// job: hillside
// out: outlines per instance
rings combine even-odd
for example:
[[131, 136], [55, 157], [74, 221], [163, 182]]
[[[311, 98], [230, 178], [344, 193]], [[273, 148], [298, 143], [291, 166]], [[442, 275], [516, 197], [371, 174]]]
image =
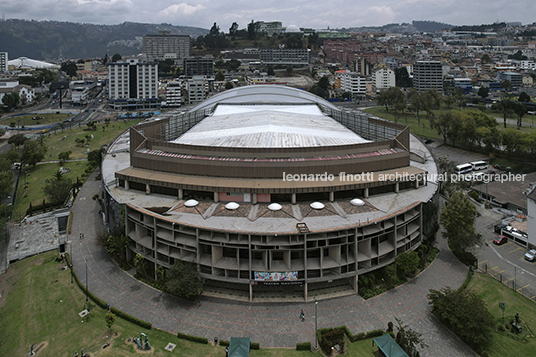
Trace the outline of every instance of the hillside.
[[110, 56], [117, 52], [123, 55], [131, 55], [141, 52], [142, 38], [144, 34], [155, 34], [160, 30], [169, 31], [173, 34], [189, 35], [194, 38], [207, 34], [208, 30], [200, 28], [183, 26], [174, 26], [170, 24], [150, 24], [127, 22], [116, 25], [101, 25], [65, 22], [51, 21], [35, 21], [12, 19], [0, 21], [0, 52], [8, 52], [10, 60], [23, 56], [40, 60], [69, 59], [103, 57], [107, 52]]

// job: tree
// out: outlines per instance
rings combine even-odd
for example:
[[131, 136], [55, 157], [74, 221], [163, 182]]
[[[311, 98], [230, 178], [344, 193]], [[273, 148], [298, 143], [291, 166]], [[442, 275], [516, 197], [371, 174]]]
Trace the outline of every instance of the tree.
[[219, 36], [220, 30], [220, 29], [216, 22], [215, 21], [209, 32], [210, 35], [214, 37], [215, 36]]
[[258, 23], [255, 23], [253, 19], [250, 22], [247, 27], [248, 39], [251, 40], [255, 40], [256, 38], [257, 33], [259, 25]]
[[275, 73], [274, 69], [272, 65], [268, 65], [267, 68], [267, 75], [270, 76], [274, 76], [275, 74]]
[[15, 108], [19, 105], [20, 99], [20, 95], [16, 92], [11, 92], [13, 93], [8, 93], [4, 95], [2, 99], [2, 103], [7, 107], [8, 111], [11, 111], [11, 109]]
[[488, 97], [489, 93], [489, 87], [487, 87], [481, 86], [479, 89], [477, 94], [482, 98], [484, 98]]
[[512, 89], [512, 85], [510, 81], [508, 80], [503, 80], [505, 81], [501, 82], [501, 87], [507, 92], [508, 92]]
[[197, 269], [196, 264], [180, 261], [177, 260], [170, 270], [167, 273], [167, 280], [165, 286], [167, 292], [185, 299], [194, 300], [203, 292], [203, 285]]
[[517, 128], [518, 130], [521, 128], [522, 124], [522, 117], [526, 114], [528, 110], [525, 104], [524, 103], [516, 102], [512, 102], [511, 104], [513, 112], [518, 116], [517, 124]]
[[26, 138], [24, 134], [18, 134], [11, 136], [8, 140], [8, 144], [13, 145], [17, 148], [24, 145], [28, 140], [28, 138]]
[[226, 82], [225, 84], [225, 88], [226, 90], [231, 89], [235, 88], [234, 87], [233, 83], [229, 82]]
[[482, 55], [481, 59], [482, 63], [491, 63], [492, 61], [491, 57], [487, 54], [483, 54], [485, 55]]
[[114, 314], [110, 311], [106, 313], [105, 318], [106, 325], [109, 330], [110, 330], [115, 322], [115, 314]]
[[396, 334], [395, 340], [400, 347], [407, 353], [409, 357], [415, 357], [419, 356], [419, 352], [417, 350], [417, 346], [424, 348], [429, 346], [425, 344], [421, 334], [408, 327], [407, 325], [403, 325], [402, 321], [395, 317], [397, 333]]
[[287, 67], [286, 65], [286, 70], [287, 74], [291, 74], [293, 71], [293, 67], [292, 65], [288, 65]]
[[118, 258], [120, 264], [126, 263], [126, 250], [128, 246], [130, 241], [128, 237], [123, 234], [118, 235], [111, 235], [107, 238], [106, 243], [106, 248], [109, 254], [110, 254]]
[[62, 63], [61, 68], [60, 66], [61, 71], [65, 72], [69, 77], [73, 77], [77, 75], [77, 67], [75, 62], [71, 61], [67, 61], [67, 62]]
[[218, 71], [215, 76], [215, 81], [225, 81], [225, 75], [220, 71]]
[[464, 193], [459, 191], [453, 193], [450, 198], [447, 205], [442, 209], [440, 216], [440, 222], [444, 229], [442, 233], [443, 238], [448, 239], [449, 245], [453, 251], [464, 252], [473, 247], [477, 244], [482, 242], [482, 238], [480, 234], [475, 231], [474, 223], [478, 213], [475, 207]]
[[112, 62], [117, 62], [121, 60], [122, 60], [122, 56], [119, 54], [117, 53], [113, 55], [111, 59]]
[[409, 251], [399, 254], [396, 259], [396, 267], [399, 274], [407, 276], [414, 275], [420, 263], [420, 259], [418, 253], [413, 250], [409, 250]]
[[531, 102], [531, 97], [524, 91], [520, 93], [518, 99], [519, 102]]
[[429, 303], [432, 307], [432, 313], [442, 322], [451, 329], [467, 343], [472, 347], [481, 350], [485, 349], [491, 339], [491, 331], [494, 325], [493, 318], [489, 312], [483, 300], [473, 292], [466, 289], [453, 290], [448, 286], [438, 290], [430, 290], [430, 294], [428, 295]]
[[101, 147], [100, 149], [93, 150], [88, 153], [87, 156], [88, 161], [91, 165], [97, 167], [98, 165], [99, 167], [102, 160], [102, 154], [103, 154], [105, 150]]
[[59, 204], [64, 203], [68, 197], [73, 186], [73, 184], [70, 178], [63, 178], [59, 180], [56, 178], [54, 178], [45, 185], [44, 190], [45, 195], [51, 203]]
[[418, 126], [420, 126], [420, 121], [419, 112], [422, 108], [424, 105], [423, 100], [423, 96], [416, 89], [412, 88], [410, 88], [408, 92], [408, 101], [415, 111], [417, 120], [418, 122]]
[[20, 158], [22, 163], [35, 167], [37, 163], [41, 161], [45, 156], [47, 149], [45, 145], [36, 140], [29, 140], [25, 142], [22, 150]]
[[229, 35], [234, 39], [236, 35], [237, 29], [238, 31], [239, 25], [235, 22], [233, 22], [233, 23], [229, 29]]
[[13, 187], [14, 181], [10, 172], [1, 172], [0, 175], [0, 199], [6, 198], [13, 190]]
[[512, 98], [511, 94], [507, 93], [508, 92], [503, 92], [501, 95], [501, 100], [497, 103], [499, 110], [501, 110], [503, 114], [503, 118], [504, 128], [506, 128], [506, 124], [507, 116], [508, 112], [510, 112], [512, 108], [512, 104], [511, 100]]
[[138, 273], [143, 272], [146, 277], [147, 277], [146, 271], [145, 268], [146, 267], [145, 258], [139, 253], [137, 253], [133, 260], [133, 263], [135, 268]]
[[58, 158], [60, 162], [61, 166], [62, 165], [68, 160], [69, 160], [70, 154], [73, 152], [70, 150], [62, 152], [61, 151], [58, 155]]

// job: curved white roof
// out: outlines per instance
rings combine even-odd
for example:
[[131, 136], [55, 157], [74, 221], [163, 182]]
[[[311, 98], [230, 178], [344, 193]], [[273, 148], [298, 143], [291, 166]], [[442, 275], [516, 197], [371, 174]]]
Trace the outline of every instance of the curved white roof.
[[30, 59], [26, 57], [19, 57], [19, 58], [12, 60], [8, 61], [8, 66], [13, 66], [17, 68], [59, 68], [59, 66], [57, 65], [41, 61]]
[[350, 145], [369, 142], [329, 117], [324, 115], [316, 104], [306, 105], [230, 105], [220, 104], [216, 109], [212, 116], [207, 117], [187, 132], [174, 141], [175, 143], [193, 145], [227, 147], [246, 147], [265, 148], [276, 147], [281, 148]]
[[261, 103], [288, 104], [292, 103], [305, 104], [317, 103], [335, 110], [339, 110], [334, 105], [322, 98], [303, 90], [281, 85], [251, 85], [227, 90], [206, 100], [189, 111], [194, 112], [201, 109], [210, 109], [219, 103], [235, 104], [256, 103]]

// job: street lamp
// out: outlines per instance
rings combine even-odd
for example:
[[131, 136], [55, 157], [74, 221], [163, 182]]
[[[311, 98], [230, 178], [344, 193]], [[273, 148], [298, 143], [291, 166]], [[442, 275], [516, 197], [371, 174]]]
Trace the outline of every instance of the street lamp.
[[318, 348], [317, 337], [317, 329], [318, 311], [318, 302], [316, 298], [317, 297], [314, 297], [315, 309], [315, 329], [314, 336], [315, 346], [315, 350], [319, 349]]

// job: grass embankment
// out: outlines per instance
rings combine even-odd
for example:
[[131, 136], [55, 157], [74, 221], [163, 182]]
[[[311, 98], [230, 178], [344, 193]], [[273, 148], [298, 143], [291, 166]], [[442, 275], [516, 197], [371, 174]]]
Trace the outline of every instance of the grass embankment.
[[[96, 124], [97, 131], [83, 131], [88, 126], [84, 125], [70, 129], [60, 130], [46, 134], [44, 138], [44, 142], [48, 149], [44, 161], [58, 160], [58, 154], [69, 150], [72, 151], [69, 159], [87, 159], [87, 150], [92, 151], [112, 142], [118, 135], [129, 127], [139, 122], [130, 120], [128, 121], [122, 121], [112, 122], [108, 124]], [[47, 184], [47, 180], [51, 180], [60, 167], [60, 163], [49, 163], [47, 164], [38, 164], [34, 169], [30, 166], [26, 166], [22, 169], [17, 194], [14, 210], [15, 210], [14, 216], [15, 220], [22, 219], [31, 202], [34, 207], [42, 203], [43, 199], [45, 198], [43, 188]], [[70, 168], [71, 172], [64, 174], [64, 177], [76, 182], [77, 176], [80, 180], [84, 181], [87, 176], [84, 172], [87, 166], [87, 161], [79, 161], [75, 162], [68, 162], [61, 165], [65, 168]], [[93, 135], [93, 139], [83, 145], [76, 144], [76, 139], [85, 139], [86, 135]]]
[[11, 123], [15, 123], [16, 127], [22, 126], [37, 125], [42, 125], [62, 122], [76, 115], [75, 114], [63, 113], [35, 113], [30, 114], [13, 116], [6, 117], [0, 120], [0, 124], [10, 126]]
[[[111, 331], [107, 329], [105, 322], [105, 310], [93, 304], [88, 318], [80, 318], [78, 313], [85, 308], [85, 296], [76, 283], [70, 284], [71, 279], [69, 270], [60, 270], [66, 263], [53, 260], [58, 256], [57, 251], [51, 251], [13, 263], [8, 273], [2, 277], [10, 276], [2, 294], [7, 299], [4, 306], [0, 308], [0, 350], [3, 356], [23, 356], [28, 354], [32, 343], [35, 349], [42, 344], [46, 344], [38, 352], [37, 356], [43, 357], [72, 356], [83, 348], [85, 353], [89, 353], [93, 356], [130, 356], [138, 354], [133, 345], [125, 343], [127, 338], [139, 337], [142, 332], [148, 335], [150, 344], [154, 349], [150, 352], [141, 352], [140, 355], [169, 356], [225, 356], [224, 347], [201, 344], [179, 339], [175, 335], [156, 329], [147, 330], [117, 317]], [[252, 357], [322, 357], [321, 352], [299, 351], [292, 349], [264, 349], [250, 351]], [[347, 356], [377, 356], [377, 348], [372, 346], [372, 341], [368, 339], [347, 345]], [[178, 345], [173, 352], [168, 352], [163, 349], [170, 342]], [[103, 350], [102, 346], [108, 341], [111, 345]]]
[[[473, 291], [481, 297], [485, 302], [496, 323], [493, 329], [493, 334], [491, 343], [487, 351], [490, 356], [495, 356], [499, 357], [508, 356], [532, 356], [536, 348], [536, 339], [530, 334], [529, 329], [534, 333], [536, 330], [536, 324], [535, 303], [529, 299], [518, 293], [496, 280], [484, 274], [474, 274], [466, 289]], [[519, 313], [524, 332], [520, 335], [520, 339], [516, 339], [512, 333], [508, 332], [499, 332], [497, 328], [499, 324], [505, 325], [514, 318], [516, 313]], [[504, 323], [502, 319], [502, 312], [499, 307], [499, 302], [506, 302], [506, 308], [504, 314]], [[521, 341], [524, 337], [525, 341]]]

